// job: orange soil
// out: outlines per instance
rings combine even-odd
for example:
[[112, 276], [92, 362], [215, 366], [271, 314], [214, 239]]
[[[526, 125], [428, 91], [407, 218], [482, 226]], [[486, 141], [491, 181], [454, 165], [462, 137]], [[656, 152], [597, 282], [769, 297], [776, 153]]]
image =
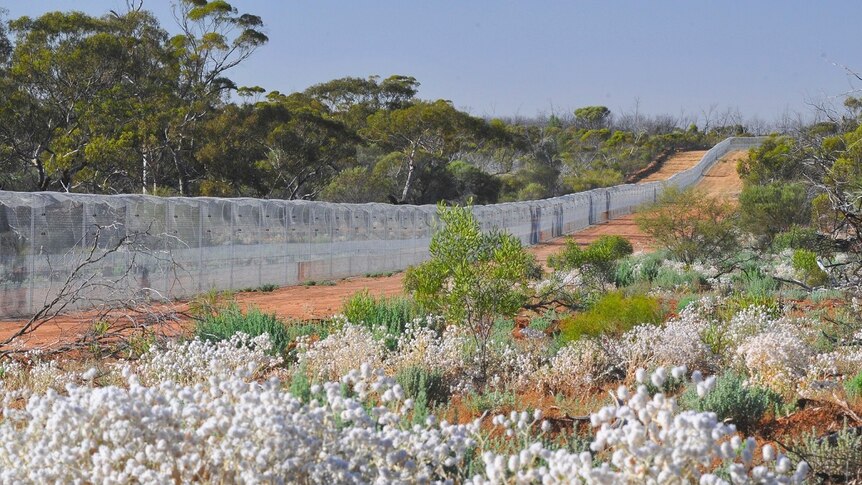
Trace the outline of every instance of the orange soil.
[[[286, 320], [301, 319], [325, 319], [339, 312], [345, 299], [361, 290], [367, 290], [374, 295], [396, 295], [402, 292], [403, 273], [382, 277], [355, 277], [338, 281], [332, 286], [298, 286], [284, 287], [268, 293], [241, 293], [236, 295], [236, 300], [241, 306], [254, 305], [266, 312], [273, 313]], [[83, 313], [64, 316], [44, 325], [31, 335], [24, 344], [28, 348], [51, 346], [59, 342], [69, 342], [86, 331], [93, 320], [93, 313]], [[620, 235], [630, 240], [637, 251], [650, 249], [650, 239], [636, 228], [632, 215], [627, 215], [603, 224], [591, 227], [572, 235], [576, 241], [582, 244], [588, 244], [602, 235]], [[713, 194], [735, 197], [741, 188], [741, 183], [735, 170], [736, 160], [747, 152], [734, 152], [717, 163], [698, 186]], [[705, 151], [680, 152], [665, 162], [661, 168], [641, 182], [664, 179], [697, 163]], [[562, 237], [542, 244], [531, 247], [531, 251], [543, 265], [549, 255], [559, 250], [568, 238]], [[10, 336], [22, 323], [18, 322], [0, 322], [0, 339]], [[187, 309], [187, 303], [179, 302], [172, 306], [166, 305], [156, 311], [184, 313]]]
[[[713, 165], [696, 187], [709, 196], [736, 200], [742, 188], [742, 182], [736, 170], [737, 162], [742, 158], [747, 157], [747, 151], [736, 151], [728, 154]], [[651, 241], [649, 237], [639, 230], [634, 221], [634, 215], [626, 215], [602, 224], [590, 227], [571, 236], [580, 244], [584, 246], [605, 235], [616, 235], [623, 236], [631, 242], [635, 251], [643, 251], [651, 249]], [[659, 171], [644, 180], [640, 183], [657, 180], [651, 177], [661, 174], [661, 179], [666, 179], [678, 171], [690, 168], [702, 157], [705, 152], [698, 151], [679, 153], [667, 161]], [[559, 238], [534, 249], [540, 261], [544, 262], [550, 254], [556, 251], [564, 245], [566, 238]]]
[[731, 200], [736, 200], [741, 192], [742, 188], [742, 181], [736, 169], [739, 160], [747, 158], [748, 154], [747, 150], [741, 150], [730, 153], [718, 161], [704, 176], [698, 184], [697, 188], [706, 194], [713, 197], [721, 197]]

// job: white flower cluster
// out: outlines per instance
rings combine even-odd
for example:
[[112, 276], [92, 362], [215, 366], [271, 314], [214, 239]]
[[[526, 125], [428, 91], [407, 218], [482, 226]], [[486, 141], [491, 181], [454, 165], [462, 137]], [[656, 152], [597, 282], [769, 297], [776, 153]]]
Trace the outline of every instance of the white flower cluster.
[[145, 384], [156, 384], [163, 381], [171, 381], [182, 384], [207, 381], [212, 376], [226, 377], [235, 375], [242, 370], [247, 379], [281, 363], [281, 359], [266, 354], [273, 348], [268, 333], [253, 338], [242, 332], [233, 335], [230, 339], [214, 342], [205, 341], [198, 339], [182, 342], [170, 342], [164, 349], [155, 347], [143, 355], [136, 368], [136, 372]]
[[625, 333], [620, 340], [618, 352], [620, 361], [626, 363], [627, 374], [640, 367], [651, 368], [681, 364], [693, 369], [700, 369], [704, 371], [714, 371], [717, 364], [716, 354], [703, 342], [702, 335], [711, 323], [702, 317], [696, 308], [690, 306], [683, 310], [678, 317], [670, 319], [663, 325], [640, 325]]
[[451, 380], [461, 373], [464, 365], [464, 353], [468, 338], [465, 329], [460, 326], [447, 326], [441, 335], [431, 328], [414, 322], [407, 326], [404, 333], [398, 338], [395, 350], [387, 355], [385, 363], [387, 370], [394, 374], [402, 369], [410, 367], [423, 367], [429, 370], [440, 372]]
[[[512, 454], [499, 454], [490, 449], [480, 426], [481, 418], [463, 426], [428, 419], [425, 425], [411, 425], [407, 418], [413, 405], [399, 385], [381, 371], [365, 365], [338, 380], [312, 386], [310, 402], [303, 402], [289, 394], [277, 379], [248, 383], [247, 368], [237, 367], [239, 375], [216, 374], [186, 386], [167, 379], [147, 387], [127, 365], [122, 368], [128, 387], [80, 387], [68, 383], [65, 396], [52, 390], [31, 396], [23, 410], [5, 406], [0, 427], [0, 483], [88, 482], [107, 483], [221, 482], [338, 483], [451, 482], [464, 480], [466, 456], [479, 452], [485, 469], [468, 483], [664, 483], [670, 481], [724, 482], [711, 473], [719, 463], [727, 467], [735, 482], [798, 483], [806, 477], [806, 464], [793, 469], [791, 461], [768, 446], [761, 450], [764, 465], [754, 466], [755, 443], [736, 437], [733, 427], [719, 422], [713, 413], [679, 412], [675, 400], [659, 393], [651, 397], [643, 384], [634, 391], [620, 386], [615, 395], [618, 405], [605, 407], [590, 416], [596, 431], [590, 452], [574, 453], [552, 449], [536, 439], [552, 428], [539, 411], [497, 416], [492, 420], [517, 447]], [[649, 377], [642, 368], [635, 373], [639, 380], [661, 387], [667, 378], [684, 379], [686, 368], [658, 369]], [[693, 378], [705, 394], [715, 382], [695, 372]], [[250, 339], [243, 337], [230, 349], [243, 356]], [[175, 354], [179, 347], [152, 352]], [[156, 354], [148, 362], [164, 361]]]
[[301, 365], [304, 365], [308, 374], [316, 379], [327, 380], [336, 379], [353, 369], [362, 362], [376, 368], [381, 367], [385, 351], [383, 342], [374, 338], [371, 331], [367, 327], [348, 323], [344, 323], [341, 329], [316, 342], [311, 343], [302, 338], [298, 339], [298, 347], [301, 353], [299, 358]]
[[611, 354], [603, 347], [602, 343], [594, 339], [585, 338], [570, 343], [558, 351], [548, 364], [539, 369], [533, 376], [533, 380], [537, 389], [544, 392], [572, 392], [592, 386], [601, 382], [612, 370], [615, 356]]
[[[803, 483], [808, 473], [808, 465], [802, 462], [794, 469], [790, 460], [768, 445], [761, 449], [762, 464], [755, 466], [756, 444], [753, 438], [741, 439], [733, 426], [718, 421], [714, 413], [680, 412], [675, 400], [660, 393], [650, 396], [645, 385], [639, 385], [635, 392], [622, 385], [615, 394], [618, 405], [605, 407], [591, 415], [591, 424], [598, 429], [589, 451], [578, 453], [548, 449], [539, 441], [530, 444], [515, 454], [505, 455], [487, 452], [482, 455], [485, 473], [472, 479], [472, 484], [527, 483], [588, 483], [605, 484], [628, 483], [688, 483], [723, 484], [728, 483], [711, 471], [726, 466], [734, 483]], [[513, 417], [509, 420], [499, 417], [493, 422], [511, 431], [525, 426], [527, 417]], [[659, 388], [668, 377], [666, 369], [660, 368], [648, 379]], [[695, 377], [706, 393], [714, 384], [714, 380]], [[685, 367], [676, 367], [670, 373], [677, 378], [684, 377]], [[636, 373], [642, 384], [647, 380], [647, 373], [641, 368]]]
[[[276, 379], [259, 384], [239, 377], [212, 376], [207, 382], [185, 387], [168, 380], [151, 387], [144, 386], [126, 367], [129, 388], [108, 387], [100, 388], [67, 386], [67, 396], [52, 391], [31, 397], [24, 410], [3, 409], [5, 418], [0, 424], [0, 483], [165, 483], [201, 481], [219, 483], [383, 483], [438, 480], [460, 465], [467, 451], [476, 444], [472, 437], [478, 432], [478, 422], [469, 425], [431, 424], [413, 427], [399, 425], [412, 402], [403, 399], [403, 391], [392, 380], [366, 366], [347, 375], [339, 382], [328, 382], [313, 389], [314, 399], [306, 405], [284, 391]], [[344, 397], [342, 385], [348, 385], [358, 397]]]
[[806, 376], [808, 368], [814, 356], [813, 350], [797, 335], [798, 328], [790, 324], [777, 324], [771, 329], [753, 336], [737, 348], [737, 352], [742, 358], [749, 374], [755, 382], [781, 392], [791, 391], [795, 389], [800, 380]]

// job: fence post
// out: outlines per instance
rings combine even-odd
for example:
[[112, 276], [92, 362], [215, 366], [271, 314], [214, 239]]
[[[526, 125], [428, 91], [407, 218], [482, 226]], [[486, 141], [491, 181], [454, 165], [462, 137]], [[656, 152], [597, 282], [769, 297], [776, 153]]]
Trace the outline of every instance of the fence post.
[[35, 260], [36, 256], [35, 251], [35, 222], [36, 206], [35, 199], [33, 204], [30, 209], [31, 210], [30, 225], [30, 258], [28, 298], [29, 305], [28, 310], [29, 313], [33, 313], [34, 309], [33, 299], [34, 289], [35, 265]]
[[199, 216], [198, 246], [198, 291], [203, 293], [203, 238], [205, 218], [205, 211], [207, 210], [207, 206], [200, 200], [198, 200]]
[[235, 248], [234, 239], [235, 241], [235, 203], [229, 200], [227, 207], [230, 207], [230, 226], [229, 224], [230, 232], [230, 266], [229, 289], [234, 289], [234, 270]]
[[611, 217], [610, 211], [611, 201], [611, 193], [608, 189], [605, 193], [606, 197], [606, 209], [605, 213], [606, 215], [605, 222], [610, 221]]

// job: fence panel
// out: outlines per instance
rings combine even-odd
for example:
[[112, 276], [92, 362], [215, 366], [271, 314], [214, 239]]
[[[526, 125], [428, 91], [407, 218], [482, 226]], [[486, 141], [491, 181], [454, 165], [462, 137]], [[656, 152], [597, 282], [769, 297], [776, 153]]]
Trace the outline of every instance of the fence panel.
[[[271, 284], [287, 285], [301, 282], [399, 270], [427, 259], [430, 236], [438, 223], [435, 205], [337, 204], [317, 202], [245, 199], [165, 198], [137, 195], [102, 196], [78, 194], [0, 192], [0, 317], [18, 317], [32, 312], [54, 296], [69, 274], [92, 253], [97, 257], [127, 238], [135, 244], [107, 256], [84, 270], [95, 282], [106, 283], [87, 294], [87, 305], [110, 299], [110, 288], [123, 284], [136, 297], [159, 296], [167, 298], [187, 297], [203, 291], [250, 288]], [[633, 212], [636, 207], [653, 202], [667, 186], [687, 187], [695, 184], [716, 161], [730, 151], [752, 148], [763, 142], [762, 138], [729, 138], [712, 147], [695, 166], [664, 181], [597, 189], [549, 199], [473, 207], [482, 230], [506, 230], [526, 244], [534, 244]]]

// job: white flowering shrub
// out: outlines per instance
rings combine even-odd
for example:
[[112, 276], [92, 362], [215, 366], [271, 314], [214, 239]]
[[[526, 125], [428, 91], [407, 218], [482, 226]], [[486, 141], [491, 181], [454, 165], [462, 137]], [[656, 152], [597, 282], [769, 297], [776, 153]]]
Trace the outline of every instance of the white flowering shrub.
[[602, 383], [612, 375], [618, 367], [615, 363], [616, 355], [609, 352], [603, 344], [611, 344], [607, 339], [601, 341], [596, 339], [582, 338], [567, 345], [558, 351], [548, 364], [540, 368], [532, 377], [535, 387], [540, 391], [553, 393], [564, 392], [570, 393]]
[[375, 339], [370, 329], [364, 326], [344, 323], [341, 328], [319, 341], [309, 343], [307, 338], [298, 338], [299, 359], [300, 365], [304, 366], [308, 375], [316, 380], [331, 380], [336, 379], [363, 363], [375, 368], [381, 368], [385, 351], [385, 346], [382, 340]]
[[413, 367], [421, 367], [431, 371], [438, 371], [450, 380], [461, 374], [465, 365], [464, 354], [469, 336], [467, 330], [461, 326], [449, 326], [444, 329], [441, 335], [432, 328], [414, 323], [408, 325], [402, 335], [398, 336], [395, 350], [386, 355], [385, 366], [389, 373], [395, 374], [402, 369]]
[[[803, 461], [794, 469], [791, 460], [767, 444], [758, 452], [754, 438], [741, 439], [733, 426], [719, 422], [713, 412], [680, 411], [675, 400], [660, 393], [650, 396], [644, 383], [648, 377], [642, 368], [636, 372], [641, 385], [634, 391], [622, 385], [615, 394], [618, 405], [604, 407], [591, 415], [591, 424], [597, 430], [589, 451], [579, 453], [548, 449], [540, 440], [530, 444], [517, 453], [505, 455], [487, 451], [481, 455], [486, 471], [470, 480], [474, 484], [525, 483], [698, 483], [711, 484], [728, 483], [713, 472], [725, 467], [734, 483], [803, 483], [809, 468]], [[527, 414], [507, 419], [499, 415], [493, 423], [504, 427], [509, 435], [522, 429], [529, 429]], [[692, 375], [700, 394], [707, 393], [714, 384], [714, 379], [703, 380], [697, 372]], [[659, 368], [650, 378], [654, 386], [661, 387], [669, 376], [665, 368]], [[684, 377], [685, 367], [676, 367], [670, 373], [676, 378]], [[762, 464], [755, 466], [754, 462], [759, 453]]]
[[712, 323], [701, 315], [702, 307], [692, 304], [685, 308], [678, 317], [672, 318], [662, 325], [640, 325], [625, 333], [620, 339], [618, 355], [625, 366], [627, 375], [631, 376], [636, 368], [654, 368], [661, 366], [684, 365], [691, 369], [698, 369], [704, 372], [712, 372], [717, 370], [718, 360], [711, 348], [704, 342], [703, 335]]
[[790, 323], [774, 324], [771, 329], [751, 337], [737, 348], [737, 352], [742, 359], [746, 370], [754, 382], [779, 392], [787, 393], [795, 390], [797, 385], [806, 374], [814, 353], [808, 344], [801, 339], [797, 332], [798, 328]]
[[216, 342], [204, 341], [196, 338], [186, 342], [169, 342], [166, 348], [154, 347], [144, 354], [136, 366], [136, 372], [144, 384], [157, 384], [164, 381], [170, 381], [182, 384], [204, 382], [213, 376], [224, 377], [236, 375], [238, 371], [244, 371], [249, 378], [254, 376], [281, 363], [281, 358], [268, 355], [272, 347], [268, 334], [263, 334], [253, 338], [243, 333], [236, 333], [229, 339]]
[[[31, 398], [23, 410], [4, 409], [4, 418], [0, 425], [0, 483], [169, 483], [200, 481], [216, 483], [390, 483], [394, 481], [426, 481], [447, 475], [447, 468], [459, 464], [474, 442], [471, 437], [479, 423], [455, 426], [444, 423], [413, 427], [399, 425], [411, 405], [394, 381], [366, 367], [350, 373], [339, 382], [329, 382], [314, 389], [315, 400], [306, 405], [282, 390], [277, 379], [260, 384], [235, 377], [214, 376], [207, 382], [185, 387], [169, 380], [147, 388], [132, 374], [128, 374], [128, 389], [113, 387], [97, 388], [68, 386], [68, 396], [51, 391]], [[344, 397], [341, 384], [349, 385], [356, 397]]]
[[[247, 375], [229, 376], [217, 375], [189, 386], [168, 380], [146, 387], [127, 365], [122, 368], [128, 387], [78, 387], [69, 383], [65, 395], [52, 390], [31, 396], [23, 410], [4, 405], [0, 431], [0, 482], [5, 483], [184, 483], [197, 481], [215, 483], [391, 483], [395, 482], [540, 483], [656, 483], [679, 482], [725, 483], [712, 472], [725, 466], [735, 483], [801, 483], [808, 470], [803, 462], [794, 469], [790, 460], [768, 445], [758, 451], [763, 464], [753, 466], [758, 452], [752, 439], [742, 440], [731, 426], [719, 422], [713, 413], [680, 412], [674, 399], [658, 394], [651, 397], [643, 384], [634, 391], [622, 386], [614, 393], [618, 405], [604, 407], [589, 418], [597, 432], [588, 452], [576, 453], [550, 447], [538, 439], [552, 428], [539, 411], [497, 416], [490, 421], [518, 446], [513, 454], [498, 454], [481, 429], [481, 418], [461, 426], [428, 418], [424, 425], [411, 425], [407, 419], [413, 404], [393, 380], [365, 365], [337, 380], [313, 386], [311, 402], [296, 400], [275, 377], [262, 383], [246, 381]], [[479, 454], [481, 472], [465, 478], [467, 457]], [[701, 378], [697, 372], [693, 376], [700, 394], [708, 392], [715, 380]], [[659, 388], [669, 372], [660, 367], [649, 379]], [[669, 373], [681, 379], [687, 370], [679, 366]], [[639, 382], [648, 379], [643, 369], [636, 372]]]

